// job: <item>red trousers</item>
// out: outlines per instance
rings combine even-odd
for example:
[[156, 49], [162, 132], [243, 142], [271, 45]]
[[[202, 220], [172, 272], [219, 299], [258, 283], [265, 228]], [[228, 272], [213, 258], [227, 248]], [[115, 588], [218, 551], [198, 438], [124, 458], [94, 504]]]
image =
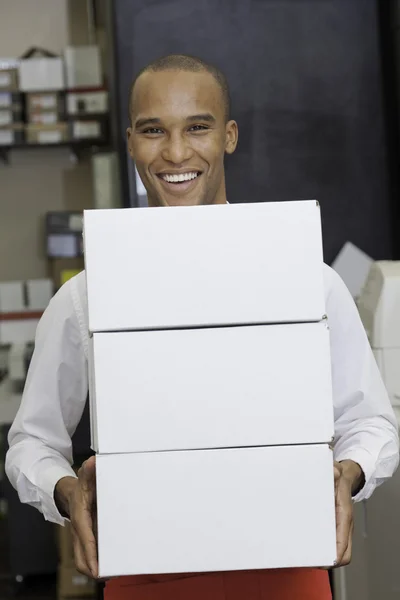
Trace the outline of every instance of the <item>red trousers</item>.
[[327, 571], [314, 569], [288, 569], [279, 570], [234, 572], [163, 576], [147, 576], [127, 577], [112, 579], [106, 583], [105, 600], [332, 600], [328, 575]]

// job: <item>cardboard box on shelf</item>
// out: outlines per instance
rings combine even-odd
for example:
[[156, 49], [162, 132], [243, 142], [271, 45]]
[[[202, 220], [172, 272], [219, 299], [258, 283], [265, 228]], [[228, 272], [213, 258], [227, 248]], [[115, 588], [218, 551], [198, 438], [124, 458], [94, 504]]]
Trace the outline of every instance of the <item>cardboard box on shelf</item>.
[[67, 92], [66, 97], [66, 106], [68, 115], [72, 115], [99, 114], [108, 112], [108, 91], [101, 89], [100, 90]]
[[18, 74], [18, 66], [19, 62], [18, 59], [12, 58], [0, 58], [0, 91], [18, 91], [19, 87]]
[[51, 125], [40, 125], [31, 123], [26, 125], [26, 139], [28, 144], [57, 144], [68, 140], [68, 128], [66, 123], [61, 122]]
[[96, 585], [94, 580], [78, 572], [74, 567], [60, 566], [58, 573], [58, 597], [60, 600], [66, 598], [81, 598], [94, 597], [96, 589]]
[[103, 83], [103, 78], [101, 66], [100, 50], [98, 46], [94, 45], [86, 46], [70, 46], [65, 49], [64, 56], [67, 88], [92, 87], [100, 87]]
[[0, 313], [11, 313], [26, 311], [25, 303], [24, 286], [24, 281], [8, 281], [6, 282], [0, 282]]
[[46, 90], [47, 91], [61, 90], [65, 88], [63, 60], [59, 57], [33, 57], [20, 60], [19, 66], [19, 72], [20, 90], [26, 92]]
[[26, 287], [27, 309], [34, 311], [45, 310], [47, 307], [53, 295], [53, 282], [49, 279], [35, 279], [26, 281]]
[[17, 68], [7, 69], [2, 69], [0, 65], [0, 91], [18, 91], [19, 87], [18, 82], [18, 72]]
[[94, 333], [90, 345], [90, 395], [92, 414], [92, 449], [103, 454], [156, 451], [185, 450], [331, 442], [334, 435], [329, 334], [326, 322], [303, 324], [224, 327], [153, 331]]
[[47, 92], [45, 93], [30, 93], [26, 95], [27, 110], [28, 114], [40, 112], [45, 111], [50, 111], [60, 113], [62, 107], [62, 103], [60, 94], [56, 92]]
[[98, 119], [86, 119], [84, 120], [74, 120], [70, 121], [70, 131], [71, 139], [76, 140], [91, 139], [95, 140], [104, 138], [105, 132], [105, 125], [103, 121]]
[[22, 121], [21, 115], [21, 111], [17, 110], [13, 110], [12, 108], [4, 109], [0, 108], [0, 127], [3, 127], [15, 124], [21, 123]]
[[[97, 456], [98, 549], [100, 577], [141, 574], [184, 573], [299, 567], [332, 566], [336, 558], [336, 535], [332, 452], [327, 444], [310, 445], [175, 452], [158, 452]], [[118, 497], [118, 511], [114, 499]]]
[[4, 126], [0, 126], [0, 146], [9, 146], [21, 144], [24, 142], [24, 130], [25, 126], [21, 123], [16, 123]]
[[55, 111], [40, 111], [42, 112], [30, 113], [29, 118], [29, 122], [33, 124], [46, 125], [52, 125], [56, 124], [59, 120], [59, 114]]
[[[84, 237], [89, 309], [89, 328], [90, 332], [220, 325], [320, 321], [325, 313], [321, 225], [319, 204], [315, 201], [302, 201], [183, 207], [176, 207], [171, 211], [155, 208], [88, 210], [84, 212]], [[130, 257], [130, 277], [126, 277], [126, 257]]]
[[19, 93], [15, 93], [7, 91], [0, 91], [0, 109], [10, 109], [18, 111], [21, 110], [21, 96]]

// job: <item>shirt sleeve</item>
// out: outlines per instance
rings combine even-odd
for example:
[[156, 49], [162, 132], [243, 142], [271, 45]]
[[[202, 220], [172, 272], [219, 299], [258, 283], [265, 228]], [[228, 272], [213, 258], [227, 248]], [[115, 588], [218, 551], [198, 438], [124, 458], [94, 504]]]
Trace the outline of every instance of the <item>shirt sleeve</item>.
[[62, 524], [64, 520], [54, 503], [54, 489], [57, 482], [66, 475], [76, 477], [71, 467], [72, 461], [72, 445], [71, 438], [81, 418], [86, 402], [88, 387], [86, 361], [80, 329], [71, 293], [72, 281], [66, 283], [52, 299], [37, 328], [34, 352], [30, 366], [20, 408], [9, 434], [9, 450], [6, 457], [6, 473], [19, 495], [21, 501], [37, 508], [42, 512], [46, 520]]
[[365, 476], [365, 485], [353, 500], [358, 501], [367, 499], [384, 480], [392, 476], [398, 465], [399, 459], [399, 445], [397, 421], [370, 346], [356, 306], [346, 286], [337, 273], [330, 269], [327, 274], [331, 281], [327, 298], [327, 311], [330, 334], [334, 413], [335, 424], [334, 457], [336, 461], [350, 459], [360, 464]]

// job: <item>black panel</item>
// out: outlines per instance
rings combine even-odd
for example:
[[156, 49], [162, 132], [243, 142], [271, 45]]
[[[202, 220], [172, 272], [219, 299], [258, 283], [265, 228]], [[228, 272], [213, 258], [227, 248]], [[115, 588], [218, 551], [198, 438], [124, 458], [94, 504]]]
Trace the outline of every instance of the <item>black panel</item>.
[[132, 79], [139, 69], [158, 56], [173, 52], [195, 54], [218, 65], [225, 71], [231, 84], [233, 101], [233, 115], [239, 123], [239, 148], [227, 162], [227, 186], [229, 202], [271, 201], [316, 198], [321, 202], [324, 226], [325, 259], [330, 262], [346, 240], [350, 240], [377, 259], [391, 257], [392, 251], [386, 153], [383, 122], [382, 90], [377, 10], [375, 0], [191, 0], [115, 0], [116, 39], [121, 101], [121, 136], [127, 125], [128, 90]]
[[[8, 560], [12, 576], [24, 576], [43, 574], [55, 574], [57, 570], [58, 556], [55, 534], [55, 528], [53, 524], [44, 520], [43, 515], [36, 509], [20, 502], [18, 495], [3, 472], [2, 481], [3, 496], [7, 503], [7, 538], [4, 545], [8, 555]], [[7, 437], [9, 429], [9, 425], [3, 425], [1, 431], [3, 442], [0, 448], [0, 460], [4, 463], [8, 447]]]

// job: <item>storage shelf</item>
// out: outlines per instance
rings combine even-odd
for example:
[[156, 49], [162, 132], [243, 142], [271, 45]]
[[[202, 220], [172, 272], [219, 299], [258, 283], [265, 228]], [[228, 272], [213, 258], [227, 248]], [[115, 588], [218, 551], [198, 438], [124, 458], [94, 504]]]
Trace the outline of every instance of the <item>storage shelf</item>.
[[36, 150], [39, 148], [49, 149], [70, 148], [71, 152], [77, 156], [78, 158], [82, 151], [89, 150], [93, 148], [105, 148], [109, 147], [110, 143], [108, 139], [100, 138], [102, 139], [95, 139], [90, 138], [86, 139], [65, 141], [57, 143], [20, 143], [9, 145], [0, 145], [0, 160], [7, 164], [9, 163], [9, 153], [15, 150], [17, 151], [22, 150]]

